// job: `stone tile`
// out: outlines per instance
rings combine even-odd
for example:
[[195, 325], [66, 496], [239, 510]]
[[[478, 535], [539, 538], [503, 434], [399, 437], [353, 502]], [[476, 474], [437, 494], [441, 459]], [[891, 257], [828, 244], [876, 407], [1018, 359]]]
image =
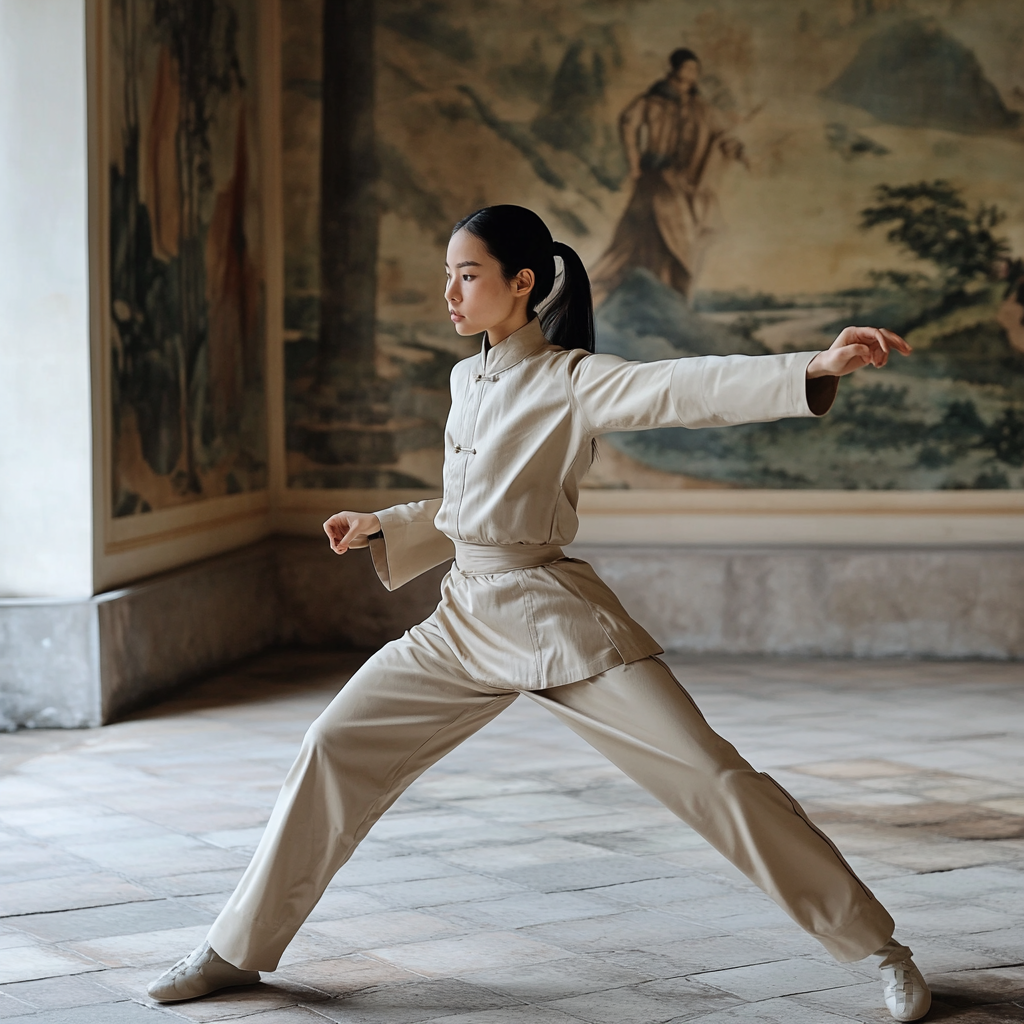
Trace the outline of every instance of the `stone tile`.
[[111, 873], [95, 872], [83, 872], [72, 875], [0, 885], [0, 916], [4, 917], [120, 903], [138, 900], [151, 900], [154, 894], [141, 886]]
[[104, 975], [79, 974], [17, 983], [3, 986], [3, 993], [35, 1009], [47, 1010], [111, 1002], [111, 990], [98, 983], [97, 979]]
[[261, 825], [255, 827], [228, 829], [197, 834], [197, 838], [207, 844], [228, 849], [243, 849], [249, 851], [254, 851], [265, 831], [265, 826]]
[[[533, 703], [522, 700], [411, 786], [342, 870], [265, 984], [170, 1009], [145, 1007], [147, 981], [200, 939], [242, 872], [307, 724], [328, 701], [356, 662], [350, 656], [274, 654], [199, 685], [182, 697], [115, 726], [76, 734], [22, 733], [2, 740], [0, 773], [0, 859], [13, 880], [0, 888], [0, 928], [0, 957], [52, 956], [60, 972], [88, 962], [85, 972], [9, 984], [0, 993], [0, 1019], [89, 1013], [83, 1020], [145, 1019], [429, 1022], [666, 1021], [769, 1021], [803, 1024], [886, 1020], [873, 963], [838, 966], [702, 839]], [[968, 1022], [1019, 1020], [1016, 968], [1024, 942], [1024, 839], [1011, 838], [1024, 812], [1024, 730], [1013, 730], [1019, 713], [1020, 666], [854, 662], [690, 661], [682, 675], [712, 724], [809, 807], [894, 915], [924, 972], [943, 986], [933, 1017]], [[767, 997], [759, 972], [782, 972]], [[802, 971], [833, 987], [808, 992]], [[750, 995], [709, 982], [728, 975]], [[877, 694], [893, 709], [892, 720], [877, 715]]]
[[431, 1018], [429, 1024], [568, 1024], [582, 1019], [565, 1013], [550, 1006], [507, 1007], [497, 1010], [472, 1011], [471, 1013]]
[[774, 998], [781, 996], [841, 987], [857, 984], [862, 980], [857, 975], [838, 965], [827, 965], [805, 959], [789, 959], [700, 974], [693, 977], [704, 984], [723, 990], [745, 1000], [756, 1001]]
[[1024, 815], [1024, 794], [1018, 794], [1011, 797], [996, 799], [985, 799], [981, 801], [982, 806], [995, 810], [1018, 815]]
[[547, 893], [523, 892], [500, 900], [478, 901], [436, 907], [435, 912], [453, 921], [476, 926], [514, 928], [559, 921], [569, 921], [620, 913], [622, 907], [590, 893]]
[[531, 938], [519, 932], [481, 932], [472, 935], [399, 945], [371, 950], [373, 956], [418, 974], [435, 978], [484, 970], [501, 965], [524, 964], [555, 961], [570, 956], [567, 951], [551, 944]]
[[524, 965], [504, 966], [459, 976], [469, 983], [513, 996], [528, 1002], [542, 1002], [633, 985], [652, 980], [656, 974], [591, 957], [572, 956], [561, 960]]
[[880, 759], [862, 758], [843, 761], [830, 761], [796, 765], [791, 766], [791, 771], [831, 778], [863, 780], [876, 778], [895, 779], [905, 775], [913, 775], [919, 773], [919, 768], [908, 764]]
[[1004, 968], [929, 975], [929, 983], [935, 997], [950, 1005], [965, 1007], [1007, 1002], [1024, 1003], [1024, 967], [1018, 965]]
[[725, 896], [665, 903], [659, 908], [664, 912], [678, 914], [714, 928], [718, 931], [741, 932], [755, 929], [778, 927], [789, 920], [783, 911], [772, 901], [756, 891]]
[[565, 837], [571, 840], [593, 842], [597, 836], [609, 833], [621, 833], [628, 830], [644, 830], [666, 827], [678, 828], [678, 820], [665, 808], [641, 807], [607, 809], [605, 813], [586, 817], [556, 818], [541, 820], [530, 824], [531, 829]]
[[903, 908], [899, 914], [899, 925], [901, 932], [909, 935], [964, 936], [978, 936], [980, 941], [987, 941], [980, 937], [985, 933], [1004, 931], [1016, 925], [1018, 920], [1011, 915], [986, 907], [974, 905], [949, 906], [948, 904], [931, 903], [925, 905]]
[[56, 846], [42, 843], [19, 840], [4, 845], [2, 858], [0, 858], [0, 885], [63, 876], [83, 869], [87, 867], [80, 859]]
[[500, 821], [535, 823], [553, 819], [564, 820], [574, 818], [583, 818], [603, 814], [601, 806], [567, 795], [548, 792], [512, 794], [460, 801], [459, 807], [470, 812], [474, 811]]
[[[17, 929], [13, 927], [5, 927], [0, 930], [0, 950], [13, 947], [31, 944], [33, 941], [33, 936], [23, 930]], [[12, 921], [19, 919], [8, 919]]]
[[446, 802], [514, 794], [558, 791], [557, 782], [531, 777], [524, 777], [493, 775], [489, 776], [483, 773], [447, 773], [442, 770], [435, 770], [414, 783], [410, 791], [422, 796], [435, 798]]
[[68, 845], [70, 850], [82, 859], [90, 860], [104, 869], [122, 872], [138, 878], [166, 875], [177, 875], [183, 866], [187, 866], [195, 872], [217, 870], [246, 866], [249, 858], [234, 852], [212, 847], [193, 838], [168, 831], [165, 835], [153, 838]]
[[638, 906], [663, 906], [667, 904], [718, 896], [735, 896], [735, 888], [723, 880], [703, 874], [690, 873], [607, 886], [594, 889], [594, 893], [609, 899]]
[[369, 886], [460, 875], [460, 870], [442, 858], [418, 854], [411, 854], [370, 859], [359, 856], [360, 850], [338, 873], [337, 881], [346, 886]]
[[675, 864], [683, 868], [683, 873], [698, 871], [743, 886], [748, 886], [752, 884], [741, 871], [729, 862], [725, 857], [702, 840], [701, 846], [691, 849], [662, 855], [659, 859]]
[[456, 979], [447, 979], [385, 985], [366, 991], [353, 993], [330, 1004], [317, 1007], [317, 1012], [339, 1024], [412, 1024], [465, 1013], [477, 1013], [489, 1010], [499, 1010], [503, 1014], [508, 1014], [512, 1008], [521, 1005], [520, 1001]]
[[152, 931], [160, 929], [212, 924], [212, 916], [177, 900], [157, 900], [35, 915], [10, 919], [19, 928], [41, 938], [56, 941], [87, 939]]
[[417, 814], [409, 813], [384, 816], [374, 827], [375, 838], [381, 839], [402, 840], [438, 833], [445, 834], [464, 829], [475, 829], [487, 824], [481, 818], [463, 813], [460, 805], [459, 809], [435, 811]]
[[333, 920], [325, 920], [309, 923], [305, 927], [305, 932], [325, 936], [337, 940], [340, 945], [354, 951], [370, 949], [395, 943], [412, 942], [454, 933], [465, 930], [440, 917], [420, 912], [399, 910]]
[[34, 943], [29, 945], [6, 948], [0, 958], [0, 985], [94, 971], [98, 969], [98, 964], [85, 956], [51, 946]]
[[[262, 1021], [273, 1013], [301, 1007], [315, 1010], [330, 1000], [332, 996], [303, 985], [282, 979], [273, 982], [222, 990], [202, 999], [177, 1003], [167, 1009], [176, 1016], [203, 1024], [210, 1022], [242, 1018]], [[160, 1006], [147, 998], [143, 998], [147, 1005]], [[316, 1016], [311, 1014], [307, 1019], [311, 1022], [317, 1020]]]
[[[316, 1009], [305, 1006], [290, 1006], [281, 1008], [267, 1010], [249, 1015], [244, 1019], [255, 1024], [323, 1024], [324, 1018]], [[177, 1016], [182, 1011], [176, 1007], [172, 1012]], [[187, 1019], [193, 1019], [184, 1014], [180, 1014]], [[229, 1019], [237, 1019], [237, 1017], [230, 1017]]]
[[524, 930], [530, 935], [542, 941], [553, 943], [577, 953], [592, 952], [614, 954], [624, 949], [647, 949], [667, 943], [714, 936], [722, 933], [713, 926], [702, 924], [679, 916], [643, 909], [581, 920], [534, 926]]
[[233, 868], [222, 870], [189, 872], [184, 874], [171, 874], [156, 878], [146, 879], [146, 885], [152, 894], [164, 897], [201, 895], [215, 893], [231, 894], [244, 871], [244, 865]]
[[81, 1024], [155, 1024], [159, 1021], [171, 1022], [176, 1019], [172, 1012], [166, 1009], [150, 1007], [130, 1000], [62, 1009], [57, 1011], [45, 1011], [25, 1017], [9, 1018], [11, 1024]]
[[947, 872], [959, 868], [1011, 862], [1017, 860], [1014, 851], [1002, 850], [992, 842], [974, 842], [970, 841], [931, 843], [926, 840], [909, 844], [905, 847], [890, 847], [876, 852], [877, 859], [898, 866], [909, 867], [919, 873]]
[[515, 844], [482, 845], [463, 850], [446, 851], [441, 857], [447, 862], [464, 868], [496, 873], [523, 867], [560, 862], [578, 862], [608, 855], [604, 850], [597, 849], [583, 841], [571, 841], [558, 838], [539, 838], [532, 841]]
[[575, 996], [553, 1001], [546, 1004], [594, 1024], [648, 1024], [653, 1021], [665, 1021], [685, 1015], [688, 1020], [739, 1004], [739, 1000], [723, 992], [686, 979], [673, 979]]
[[57, 784], [51, 785], [19, 775], [14, 774], [0, 778], [0, 808], [25, 807], [38, 807], [44, 804], [58, 806], [66, 800], [66, 794]]
[[0, 1020], [6, 1020], [19, 1017], [23, 1018], [28, 1014], [35, 1013], [35, 1008], [19, 1000], [0, 992]]
[[592, 832], [574, 832], [573, 837], [577, 845], [591, 845], [610, 852], [630, 855], [663, 857], [669, 854], [696, 849], [704, 849], [708, 843], [701, 836], [677, 822], [668, 825], [643, 828], [639, 830]]
[[390, 963], [361, 954], [353, 954], [330, 959], [323, 959], [281, 967], [275, 972], [262, 975], [264, 982], [274, 985], [280, 981], [300, 984], [335, 997], [346, 997], [358, 992], [383, 986], [392, 987], [423, 980], [421, 976]]
[[[333, 921], [344, 918], [356, 917], [389, 910], [390, 906], [386, 901], [375, 895], [360, 889], [353, 889], [340, 885], [335, 881], [325, 892], [307, 920], [310, 922]], [[217, 912], [226, 900], [218, 896]]]
[[753, 1021], [759, 1024], [852, 1024], [873, 1024], [877, 1020], [879, 1024], [886, 1020], [891, 1024], [892, 1019], [886, 1011], [885, 1018], [870, 1017], [865, 1019], [801, 1004], [797, 998], [775, 998], [753, 1003], [747, 1003], [699, 1016], [679, 1016], [666, 1024], [681, 1024], [685, 1021], [696, 1021], [700, 1024], [748, 1024]]
[[673, 877], [684, 874], [680, 867], [665, 860], [650, 858], [628, 857], [610, 855], [605, 857], [591, 859], [581, 863], [574, 861], [550, 863], [528, 867], [514, 868], [500, 872], [503, 877], [536, 890], [548, 892], [594, 889], [622, 883]]
[[522, 887], [504, 879], [486, 877], [482, 875], [455, 874], [437, 878], [432, 878], [365, 887], [364, 891], [392, 905], [413, 908], [437, 906], [458, 901], [483, 900], [499, 898], [522, 891]]
[[67, 942], [65, 946], [105, 967], [152, 966], [168, 966], [186, 954], [204, 940], [209, 930], [209, 925], [203, 925]]
[[968, 899], [996, 893], [1011, 895], [1024, 887], [1024, 871], [1000, 865], [993, 865], [917, 875], [901, 879], [902, 889], [930, 896], [957, 899]]
[[461, 824], [446, 831], [426, 832], [421, 834], [404, 836], [396, 843], [403, 852], [418, 851], [443, 854], [453, 850], [466, 850], [478, 846], [492, 846], [499, 843], [514, 844], [530, 842], [536, 838], [536, 831], [544, 822], [532, 827], [483, 819], [475, 821], [467, 817]]

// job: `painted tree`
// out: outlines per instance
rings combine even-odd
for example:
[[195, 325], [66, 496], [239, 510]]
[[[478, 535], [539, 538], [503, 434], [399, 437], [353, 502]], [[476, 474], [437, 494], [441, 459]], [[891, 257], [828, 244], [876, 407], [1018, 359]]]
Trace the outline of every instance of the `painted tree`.
[[[861, 210], [861, 227], [867, 229], [879, 225], [891, 225], [886, 236], [888, 240], [915, 257], [932, 263], [938, 270], [938, 288], [946, 302], [958, 302], [968, 298], [971, 286], [980, 280], [989, 278], [1010, 252], [1007, 240], [994, 234], [994, 230], [1007, 216], [994, 205], [979, 204], [971, 211], [963, 198], [962, 190], [942, 179], [899, 186], [878, 185], [874, 193], [875, 205]], [[889, 277], [897, 284], [901, 279], [894, 272]]]

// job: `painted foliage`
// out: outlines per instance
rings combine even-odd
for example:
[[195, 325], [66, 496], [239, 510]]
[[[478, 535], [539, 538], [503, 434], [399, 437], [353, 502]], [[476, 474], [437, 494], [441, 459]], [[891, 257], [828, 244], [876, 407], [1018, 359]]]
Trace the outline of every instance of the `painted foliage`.
[[112, 343], [113, 515], [125, 516], [267, 486], [266, 447], [262, 243], [260, 228], [255, 71], [256, 37], [255, 6], [230, 0], [111, 0], [109, 90], [110, 328]]
[[[681, 4], [668, 0], [531, 0], [460, 5], [432, 0], [377, 0], [375, 22], [362, 25], [363, 52], [375, 53], [373, 68], [357, 76], [338, 33], [322, 0], [284, 0], [289, 482], [297, 487], [438, 487], [449, 368], [476, 346], [453, 335], [441, 298], [443, 250], [451, 224], [478, 206], [509, 201], [533, 207], [587, 261], [598, 306], [599, 349], [635, 359], [824, 348], [847, 322], [879, 323], [906, 334], [916, 355], [844, 382], [830, 417], [722, 430], [668, 430], [608, 436], [589, 479], [591, 486], [625, 488], [737, 487], [912, 489], [1024, 487], [1024, 60], [1024, 8], [994, 0], [835, 0], [803, 5], [774, 0]], [[326, 305], [337, 301], [339, 264], [359, 271], [361, 303], [372, 290], [373, 337], [351, 330], [349, 348]], [[320, 245], [328, 210], [339, 211], [338, 187], [360, 193], [341, 243]], [[320, 141], [347, 133], [352, 142], [344, 174], [331, 173]], [[344, 64], [349, 107], [332, 100]], [[372, 125], [355, 122], [359, 109], [372, 112]]]

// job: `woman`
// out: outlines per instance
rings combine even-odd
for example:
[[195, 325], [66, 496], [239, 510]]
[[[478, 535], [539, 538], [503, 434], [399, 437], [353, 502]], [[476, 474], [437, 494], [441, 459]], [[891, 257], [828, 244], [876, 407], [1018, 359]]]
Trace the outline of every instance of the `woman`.
[[[603, 432], [671, 426], [699, 427], [824, 414], [833, 402], [840, 376], [911, 350], [901, 338], [881, 328], [846, 328], [827, 352], [696, 358], [638, 364], [595, 353], [589, 280], [576, 252], [553, 239], [540, 217], [519, 206], [495, 206], [478, 211], [455, 226], [448, 248], [446, 301], [459, 335], [485, 334], [481, 353], [457, 364], [452, 374], [452, 408], [447, 422], [443, 497], [368, 514], [342, 511], [323, 524], [335, 553], [369, 545], [378, 575], [390, 590], [455, 555], [436, 612], [370, 658], [309, 729], [252, 861], [204, 943], [149, 986], [161, 1002], [193, 998], [230, 985], [251, 984], [276, 967], [284, 950], [335, 874], [380, 816], [416, 777], [524, 693], [550, 710], [712, 843], [842, 962], [881, 954], [886, 1001], [896, 1020], [915, 1020], [926, 1012], [931, 996], [907, 949], [892, 940], [893, 920], [793, 799], [770, 778], [753, 770], [708, 724], [657, 654], [662, 650], [626, 612], [588, 564], [564, 556], [560, 548], [575, 537], [578, 487], [592, 460], [594, 439]], [[563, 262], [563, 281], [554, 296], [556, 255]]]

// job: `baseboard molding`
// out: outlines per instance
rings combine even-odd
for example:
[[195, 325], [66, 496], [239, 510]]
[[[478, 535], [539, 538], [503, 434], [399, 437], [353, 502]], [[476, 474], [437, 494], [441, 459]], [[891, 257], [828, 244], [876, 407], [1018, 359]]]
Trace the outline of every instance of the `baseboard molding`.
[[[375, 650], [427, 616], [436, 604], [444, 565], [390, 594], [377, 581], [367, 550], [336, 557], [320, 539], [276, 537], [81, 601], [0, 599], [0, 727], [85, 727], [106, 723], [200, 675], [279, 643]], [[568, 553], [591, 562], [637, 620], [670, 652], [714, 655], [1024, 659], [1024, 547], [786, 547], [575, 544]]]
[[1024, 659], [1024, 547], [747, 547], [652, 546], [618, 547], [576, 544], [570, 552], [590, 562], [621, 599], [625, 607], [668, 650], [676, 653], [848, 657], [985, 658]]

